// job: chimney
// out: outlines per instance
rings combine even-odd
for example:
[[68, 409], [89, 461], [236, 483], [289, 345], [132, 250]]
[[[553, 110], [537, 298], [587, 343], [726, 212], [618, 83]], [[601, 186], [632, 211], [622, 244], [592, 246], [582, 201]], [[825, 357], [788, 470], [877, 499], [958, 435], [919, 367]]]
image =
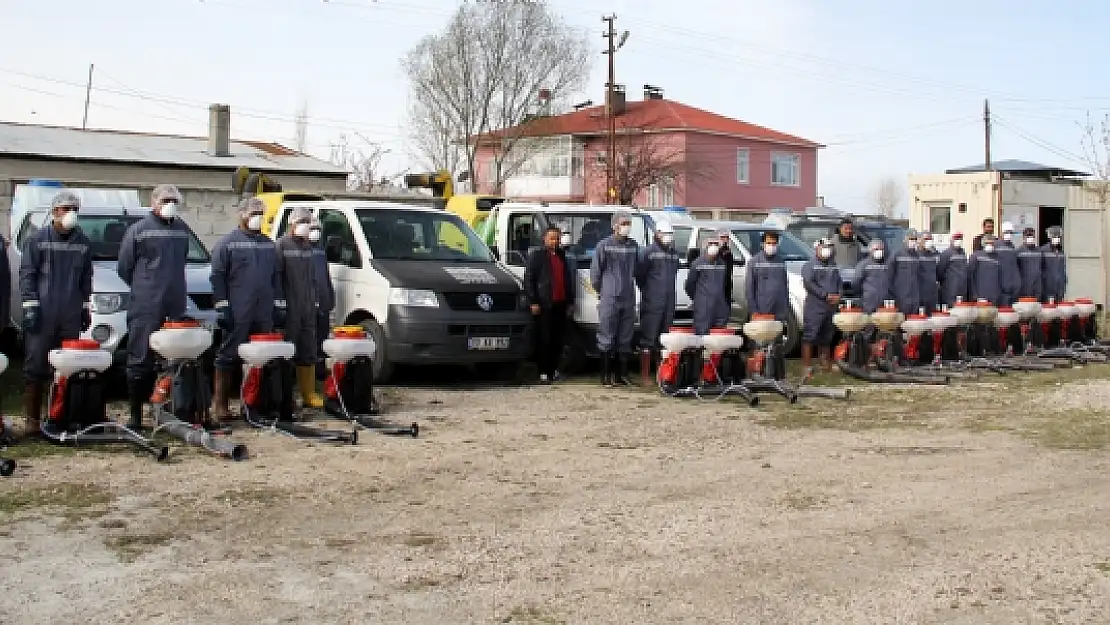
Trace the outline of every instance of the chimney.
[[209, 108], [208, 154], [217, 157], [230, 157], [230, 106], [225, 104], [211, 104]]
[[607, 90], [607, 105], [613, 116], [617, 116], [623, 114], [626, 109], [626, 97], [625, 90], [623, 85], [613, 85], [611, 89]]
[[650, 85], [644, 85], [643, 98], [645, 100], [663, 100], [663, 90], [658, 87]]

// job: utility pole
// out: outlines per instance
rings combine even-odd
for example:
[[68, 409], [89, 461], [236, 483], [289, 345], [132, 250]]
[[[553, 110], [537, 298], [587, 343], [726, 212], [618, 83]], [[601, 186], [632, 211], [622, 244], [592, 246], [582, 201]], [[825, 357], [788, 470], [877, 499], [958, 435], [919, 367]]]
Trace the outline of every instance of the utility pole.
[[989, 104], [989, 100], [984, 99], [984, 124], [985, 142], [984, 146], [985, 150], [985, 158], [984, 165], [985, 171], [992, 171], [992, 162], [991, 141], [992, 127], [991, 114]]
[[86, 96], [84, 106], [84, 113], [82, 126], [82, 130], [86, 130], [87, 128], [91, 95], [94, 68], [94, 64], [90, 64], [89, 67], [86, 91]]
[[613, 108], [613, 103], [615, 88], [615, 68], [616, 32], [613, 24], [617, 15], [613, 14], [608, 16], [603, 16], [602, 21], [607, 23], [607, 30], [603, 35], [607, 40], [607, 50], [603, 53], [608, 55], [608, 77], [606, 85], [605, 110], [607, 125], [607, 158], [606, 187], [607, 201], [611, 201], [615, 191], [616, 166], [615, 119]]

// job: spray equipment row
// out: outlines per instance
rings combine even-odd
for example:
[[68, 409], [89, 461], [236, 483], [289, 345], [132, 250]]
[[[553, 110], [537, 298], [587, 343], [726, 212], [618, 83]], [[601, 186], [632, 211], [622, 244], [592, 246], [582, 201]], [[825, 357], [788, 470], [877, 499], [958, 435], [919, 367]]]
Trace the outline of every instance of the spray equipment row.
[[922, 308], [917, 314], [905, 315], [889, 300], [880, 308], [869, 314], [847, 301], [832, 320], [845, 337], [835, 350], [838, 367], [849, 376], [866, 381], [942, 385], [957, 379], [978, 379], [984, 371], [1002, 374], [1012, 371], [1048, 371], [1077, 364], [1106, 362], [1110, 346], [1099, 340], [1096, 318], [1097, 308], [1091, 300], [1041, 303], [1034, 298], [1021, 298], [1011, 307], [998, 307], [985, 300], [967, 301], [958, 298], [952, 307], [944, 306], [930, 313]]
[[[728, 327], [711, 329], [708, 335], [695, 335], [689, 327], [673, 327], [659, 338], [663, 347], [662, 360], [657, 371], [657, 382], [663, 394], [672, 397], [710, 398], [716, 400], [732, 395], [740, 396], [752, 407], [759, 405], [759, 394], [776, 394], [793, 404], [801, 397], [818, 397], [832, 399], [850, 399], [850, 389], [807, 386], [803, 382], [796, 385], [786, 381], [784, 324], [773, 316], [757, 314], [740, 328]], [[750, 349], [744, 349], [749, 342]]]

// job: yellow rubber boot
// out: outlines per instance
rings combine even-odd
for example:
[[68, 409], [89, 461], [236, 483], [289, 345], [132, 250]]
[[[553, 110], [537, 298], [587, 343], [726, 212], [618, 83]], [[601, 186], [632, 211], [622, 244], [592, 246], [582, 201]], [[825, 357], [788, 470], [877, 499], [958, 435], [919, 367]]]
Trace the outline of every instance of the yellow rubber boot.
[[323, 398], [316, 393], [316, 384], [315, 367], [311, 365], [297, 367], [297, 382], [304, 406], [312, 408], [320, 408], [324, 406]]

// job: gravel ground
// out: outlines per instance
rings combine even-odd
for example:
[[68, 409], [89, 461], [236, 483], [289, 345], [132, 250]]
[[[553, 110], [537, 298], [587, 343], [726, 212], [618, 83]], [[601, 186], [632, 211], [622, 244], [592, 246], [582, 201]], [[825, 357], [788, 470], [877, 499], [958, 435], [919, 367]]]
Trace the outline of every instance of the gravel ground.
[[179, 446], [168, 466], [125, 451], [71, 452], [25, 448], [17, 476], [0, 482], [2, 623], [668, 623], [1110, 623], [1110, 454], [1110, 397], [1106, 368], [1015, 376], [945, 388], [863, 387], [850, 403], [804, 398], [796, 408], [770, 397], [755, 410], [729, 400], [717, 403], [665, 399], [639, 390], [603, 390], [584, 385], [465, 392], [408, 390], [392, 393], [394, 418], [423, 424], [418, 440], [365, 435], [357, 446], [312, 445], [269, 433], [237, 432], [254, 454], [250, 461], [231, 464]]

